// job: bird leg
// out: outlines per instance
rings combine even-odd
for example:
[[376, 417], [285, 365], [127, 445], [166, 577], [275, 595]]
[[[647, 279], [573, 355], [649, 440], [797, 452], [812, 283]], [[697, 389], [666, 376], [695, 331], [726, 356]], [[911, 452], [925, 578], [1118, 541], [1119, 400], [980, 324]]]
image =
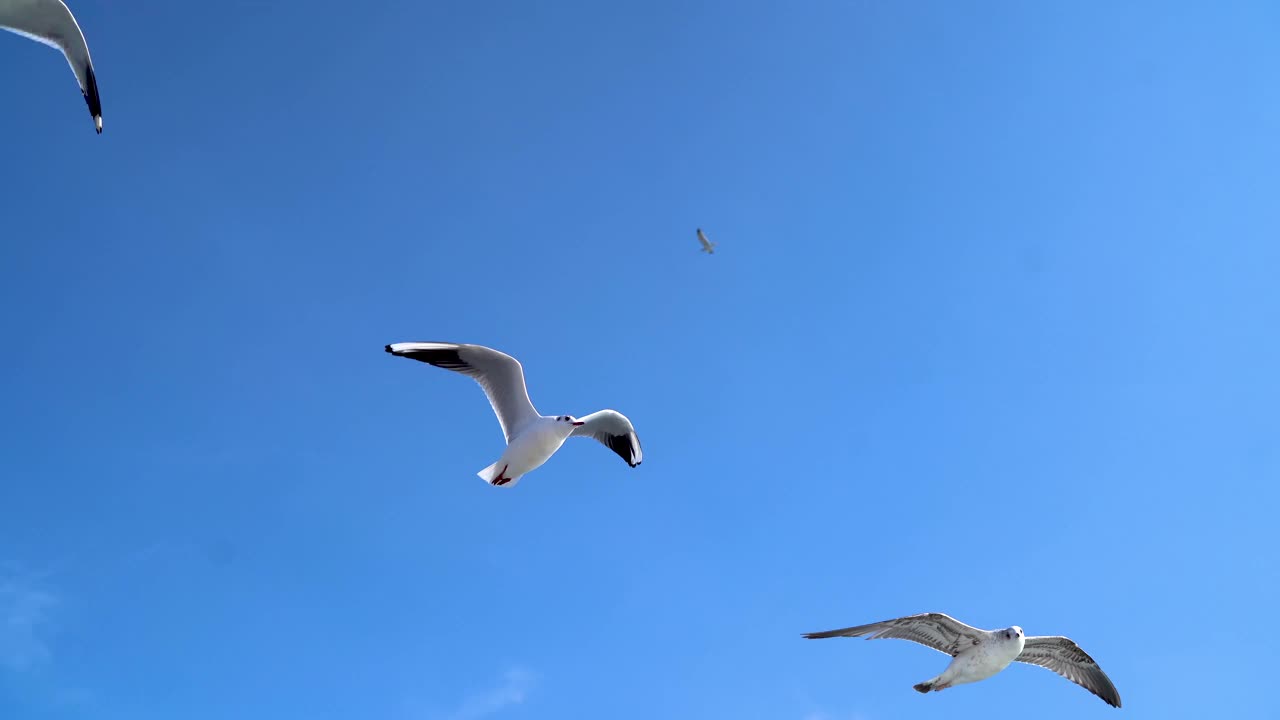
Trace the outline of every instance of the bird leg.
[[500, 486], [504, 485], [513, 479], [505, 477], [504, 476], [508, 466], [504, 465], [503, 469], [499, 472], [497, 477], [493, 480], [492, 484], [495, 486]]

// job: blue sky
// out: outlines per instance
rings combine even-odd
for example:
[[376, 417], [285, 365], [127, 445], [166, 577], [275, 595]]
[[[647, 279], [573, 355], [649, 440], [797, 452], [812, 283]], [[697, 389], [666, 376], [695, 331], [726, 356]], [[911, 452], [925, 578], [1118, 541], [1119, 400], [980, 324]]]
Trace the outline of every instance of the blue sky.
[[[1255, 642], [1256, 614], [1280, 604], [1277, 448], [1280, 184], [1280, 12], [1271, 2], [1206, 3], [386, 3], [362, 16], [345, 3], [74, 3], [98, 68], [106, 128], [97, 137], [65, 63], [48, 48], [0, 35], [0, 128], [7, 137], [0, 222], [0, 423], [0, 717], [24, 719], [374, 718], [392, 720], [730, 717], [805, 720], [1111, 717], [1116, 711], [1046, 670], [1018, 664], [990, 681], [924, 697], [909, 688], [944, 668], [946, 657], [904, 642], [802, 641], [799, 634], [933, 610], [979, 625], [1072, 636], [1103, 665], [1122, 693], [1127, 718], [1260, 717], [1276, 713], [1271, 651]], [[407, 339], [487, 343], [523, 360], [533, 400], [545, 414], [619, 408], [637, 424], [647, 461], [634, 471], [596, 444], [576, 441], [510, 491], [490, 489], [473, 475], [501, 454], [502, 436], [478, 388], [464, 377], [384, 355], [383, 344]], [[721, 244], [714, 257], [697, 252], [697, 226]]]

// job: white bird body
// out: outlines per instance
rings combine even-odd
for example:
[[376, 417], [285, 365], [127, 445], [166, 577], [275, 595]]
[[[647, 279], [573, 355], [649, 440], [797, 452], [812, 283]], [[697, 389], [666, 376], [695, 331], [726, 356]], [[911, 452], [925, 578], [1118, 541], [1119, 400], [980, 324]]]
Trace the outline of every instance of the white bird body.
[[95, 73], [85, 38], [69, 8], [60, 0], [0, 0], [0, 28], [23, 36], [54, 48], [62, 52], [71, 66], [94, 121], [96, 132], [102, 133], [102, 107]]
[[492, 484], [498, 478], [508, 478], [510, 482], [504, 482], [503, 486], [513, 486], [518, 483], [521, 476], [541, 466], [555, 453], [573, 433], [574, 425], [559, 421], [554, 417], [540, 416], [518, 429], [499, 460], [477, 473], [485, 481]]
[[515, 358], [485, 346], [434, 342], [408, 342], [386, 345], [386, 352], [468, 375], [482, 386], [507, 439], [507, 446], [499, 460], [478, 472], [479, 476], [491, 485], [508, 487], [516, 485], [521, 476], [541, 466], [572, 436], [592, 437], [619, 455], [633, 468], [643, 461], [643, 454], [638, 437], [629, 419], [614, 410], [601, 410], [580, 419], [570, 415], [544, 416], [539, 414], [529, 399], [521, 365]]
[[952, 660], [943, 673], [933, 679], [921, 684], [928, 686], [930, 690], [941, 690], [957, 685], [975, 682], [987, 679], [997, 674], [1006, 668], [1021, 654], [1025, 641], [1021, 628], [1014, 627], [1016, 634], [1011, 637], [1007, 636], [1006, 631], [984, 632], [984, 636], [978, 643], [960, 651]]

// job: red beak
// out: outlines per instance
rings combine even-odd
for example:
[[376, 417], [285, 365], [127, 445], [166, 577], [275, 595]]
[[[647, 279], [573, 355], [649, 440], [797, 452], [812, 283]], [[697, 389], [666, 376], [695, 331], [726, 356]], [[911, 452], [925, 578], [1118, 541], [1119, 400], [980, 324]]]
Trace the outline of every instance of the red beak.
[[580, 421], [571, 422], [573, 426], [581, 426], [585, 424], [585, 422], [581, 421]]

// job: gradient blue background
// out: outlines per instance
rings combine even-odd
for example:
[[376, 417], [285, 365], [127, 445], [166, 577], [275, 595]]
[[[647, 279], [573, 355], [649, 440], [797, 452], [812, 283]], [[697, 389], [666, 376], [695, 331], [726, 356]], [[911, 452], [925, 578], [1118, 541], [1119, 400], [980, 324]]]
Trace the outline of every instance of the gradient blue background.
[[[1096, 698], [1045, 670], [1018, 664], [993, 680], [922, 698], [910, 686], [941, 671], [948, 658], [907, 642], [801, 641], [799, 634], [936, 609], [975, 625], [1074, 637], [1116, 681], [1130, 718], [1274, 717], [1278, 706], [1266, 615], [1280, 603], [1277, 512], [1280, 218], [1280, 9], [1268, 2], [418, 3], [73, 3], [100, 74], [106, 133], [97, 137], [65, 62], [45, 46], [0, 34], [0, 189], [0, 718], [110, 720], [260, 718], [429, 720], [707, 717], [824, 720], [1120, 717]], [[638, 425], [647, 461], [633, 471], [597, 444], [576, 440], [512, 491], [493, 490], [473, 475], [501, 453], [502, 436], [478, 388], [465, 378], [383, 354], [387, 341], [446, 340], [490, 344], [523, 360], [535, 404], [546, 414], [619, 408]], [[698, 253], [696, 226], [721, 245], [714, 257]]]

